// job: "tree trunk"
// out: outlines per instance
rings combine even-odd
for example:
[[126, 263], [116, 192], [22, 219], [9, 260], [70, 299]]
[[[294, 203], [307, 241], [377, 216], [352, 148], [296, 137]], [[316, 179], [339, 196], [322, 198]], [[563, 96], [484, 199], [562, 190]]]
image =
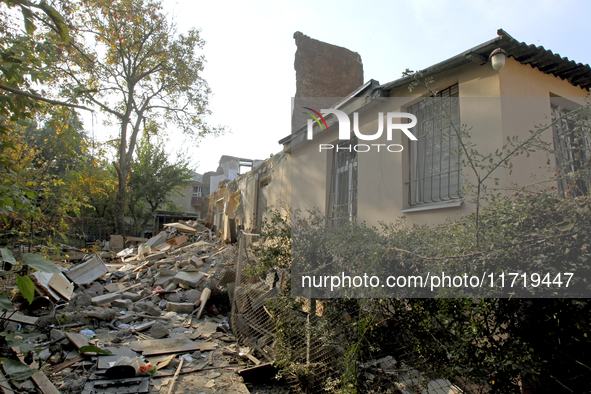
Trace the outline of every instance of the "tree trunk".
[[125, 236], [125, 224], [126, 190], [127, 168], [125, 161], [120, 161], [120, 166], [115, 166], [118, 178], [118, 182], [117, 195], [115, 206], [115, 216], [117, 228], [117, 233], [120, 235]]

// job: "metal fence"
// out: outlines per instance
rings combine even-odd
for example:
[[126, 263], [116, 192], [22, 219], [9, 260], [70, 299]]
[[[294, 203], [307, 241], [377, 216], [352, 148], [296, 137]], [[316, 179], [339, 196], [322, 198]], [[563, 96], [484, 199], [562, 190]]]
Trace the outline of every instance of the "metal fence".
[[374, 393], [430, 394], [485, 393], [485, 389], [456, 382], [465, 390], [412, 364], [414, 358], [411, 351], [398, 343], [393, 344], [390, 340], [393, 335], [381, 322], [386, 321], [384, 304], [374, 299], [308, 299], [291, 297], [289, 269], [276, 267], [266, 271], [261, 271], [255, 254], [251, 249], [252, 243], [265, 243], [258, 235], [241, 232], [236, 260], [236, 278], [233, 291], [228, 287], [232, 311], [231, 318], [232, 328], [243, 353], [249, 353], [262, 362], [273, 363], [295, 393], [332, 393], [341, 392]]

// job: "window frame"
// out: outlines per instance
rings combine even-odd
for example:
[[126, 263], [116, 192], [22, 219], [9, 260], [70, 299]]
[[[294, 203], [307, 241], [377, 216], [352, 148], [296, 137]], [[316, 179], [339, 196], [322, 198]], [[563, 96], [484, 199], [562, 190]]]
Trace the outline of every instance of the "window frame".
[[[357, 144], [358, 140], [355, 135], [348, 140], [339, 142], [334, 144], [331, 160], [330, 191], [328, 198], [328, 213], [327, 218], [331, 226], [338, 227], [357, 220], [358, 184], [358, 153], [354, 148]], [[345, 150], [347, 146], [351, 150]], [[345, 178], [343, 178], [342, 174], [346, 174]], [[346, 179], [346, 185], [342, 180]]]
[[[574, 179], [569, 180], [569, 173], [575, 173], [585, 168], [585, 161], [589, 161], [589, 157], [580, 157], [581, 153], [591, 152], [591, 142], [588, 137], [585, 140], [586, 148], [581, 148], [576, 145], [576, 139], [581, 139], [577, 134], [575, 122], [568, 116], [569, 112], [581, 107], [581, 105], [559, 96], [551, 96], [551, 108], [553, 125], [552, 132], [553, 146], [556, 166], [557, 182], [558, 191], [565, 193], [569, 193], [574, 196], [588, 195], [591, 189], [591, 185], [582, 178]], [[566, 132], [561, 132], [560, 127], [566, 127]], [[559, 116], [564, 118], [557, 122]], [[558, 154], [560, 151], [562, 155]]]
[[[192, 188], [192, 197], [202, 197], [202, 186], [200, 185], [193, 185]], [[198, 189], [196, 192], [195, 189]]]
[[[406, 204], [409, 208], [403, 211], [422, 210], [432, 208], [441, 208], [461, 205], [463, 200], [461, 151], [459, 141], [453, 127], [461, 127], [459, 96], [459, 84], [456, 83], [438, 92], [436, 97], [425, 97], [406, 108], [407, 112], [413, 114], [417, 117], [417, 124], [413, 129], [413, 133], [419, 140], [409, 142], [408, 169], [408, 175], [406, 183], [408, 190]], [[442, 114], [437, 121], [437, 116], [432, 112], [443, 105], [447, 105], [449, 110], [457, 111], [448, 117], [442, 120]], [[442, 148], [445, 143], [444, 134], [444, 129], [449, 136], [446, 149]], [[423, 130], [428, 129], [429, 121], [432, 128], [423, 133]], [[459, 154], [455, 156], [450, 153], [454, 150]], [[453, 100], [457, 100], [456, 105], [452, 106]], [[443, 157], [447, 150], [447, 158]], [[435, 165], [438, 157], [439, 164]], [[431, 140], [427, 141], [430, 135]]]

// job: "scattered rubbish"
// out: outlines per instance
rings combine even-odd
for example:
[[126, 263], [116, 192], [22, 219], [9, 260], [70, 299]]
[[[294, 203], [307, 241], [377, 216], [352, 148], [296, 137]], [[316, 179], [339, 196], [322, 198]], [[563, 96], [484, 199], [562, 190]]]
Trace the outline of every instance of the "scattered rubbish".
[[77, 285], [81, 285], [88, 284], [93, 282], [108, 272], [108, 269], [98, 254], [94, 253], [90, 258], [66, 272], [66, 276]]
[[85, 336], [80, 334], [67, 332], [68, 333], [65, 333], [66, 337], [79, 349], [90, 344], [88, 340]]
[[162, 232], [146, 241], [146, 243], [153, 251], [155, 247], [161, 244], [166, 242], [167, 238], [167, 234], [164, 232]]
[[211, 335], [217, 331], [218, 326], [215, 322], [208, 321], [201, 325], [198, 325], [197, 328], [191, 337], [191, 339], [202, 338], [207, 338], [211, 337]]
[[105, 379], [89, 380], [86, 384], [81, 394], [105, 394], [118, 393], [141, 394], [150, 392], [150, 376], [143, 376], [141, 377], [136, 377], [124, 379]]
[[136, 341], [130, 343], [130, 348], [135, 351], [140, 352], [145, 356], [161, 354], [189, 352], [199, 350], [199, 344], [186, 337], [178, 337], [176, 338], [170, 338], [154, 340]]
[[199, 310], [196, 317], [198, 321], [199, 320], [202, 314], [206, 304], [211, 294], [211, 289], [207, 288], [203, 290], [203, 291], [200, 298], [200, 303]]
[[181, 358], [180, 362], [176, 371], [171, 382], [170, 383], [170, 387], [168, 391], [168, 394], [172, 394], [173, 392], [174, 386], [177, 379], [181, 370], [184, 360], [185, 359]]
[[129, 256], [133, 254], [133, 248], [130, 247], [122, 250], [115, 255], [118, 257], [125, 257]]
[[[127, 246], [120, 237], [111, 237], [109, 244], [113, 253], [104, 251], [85, 255], [83, 251], [63, 246], [70, 254], [80, 252], [80, 257], [61, 259], [61, 273], [31, 273], [37, 291], [45, 297], [36, 297], [32, 304], [24, 303], [19, 312], [7, 315], [8, 320], [18, 323], [17, 330], [34, 330], [33, 325], [46, 328], [38, 345], [41, 351], [32, 355], [35, 360], [42, 360], [46, 367], [34, 374], [28, 384], [46, 394], [63, 392], [92, 394], [107, 393], [150, 393], [150, 388], [163, 387], [171, 393], [182, 385], [178, 376], [203, 372], [209, 387], [218, 387], [220, 372], [212, 373], [211, 369], [225, 370], [225, 374], [234, 373], [246, 363], [250, 365], [262, 364], [254, 346], [242, 357], [237, 350], [237, 343], [228, 324], [236, 272], [233, 267], [237, 246], [221, 246], [221, 241], [200, 222], [171, 223], [153, 238], [126, 237]], [[11, 383], [0, 376], [0, 392], [19, 393], [23, 390], [11, 388]]]
[[179, 223], [167, 223], [169, 224], [164, 224], [164, 227], [173, 228], [181, 232], [192, 234], [196, 234], [197, 230], [189, 226]]

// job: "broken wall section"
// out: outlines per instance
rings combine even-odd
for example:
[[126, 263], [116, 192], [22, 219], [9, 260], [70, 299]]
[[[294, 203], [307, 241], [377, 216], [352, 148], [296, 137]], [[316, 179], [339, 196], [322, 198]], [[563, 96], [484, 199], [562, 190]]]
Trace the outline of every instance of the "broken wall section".
[[291, 156], [286, 153], [279, 153], [266, 160], [251, 171], [233, 180], [228, 182], [204, 199], [203, 206], [205, 210], [202, 214], [206, 221], [215, 226], [216, 231], [221, 231], [222, 240], [233, 241], [232, 237], [233, 227], [241, 226], [248, 232], [252, 232], [261, 226], [270, 208], [273, 207], [286, 214], [291, 204]]
[[296, 92], [292, 110], [292, 132], [305, 125], [309, 117], [301, 112], [303, 107], [311, 107], [315, 109], [329, 108], [337, 102], [340, 98], [348, 96], [363, 84], [363, 66], [361, 57], [358, 53], [345, 48], [323, 42], [309, 37], [300, 32], [296, 32], [293, 36], [297, 47], [294, 65], [296, 72]]

